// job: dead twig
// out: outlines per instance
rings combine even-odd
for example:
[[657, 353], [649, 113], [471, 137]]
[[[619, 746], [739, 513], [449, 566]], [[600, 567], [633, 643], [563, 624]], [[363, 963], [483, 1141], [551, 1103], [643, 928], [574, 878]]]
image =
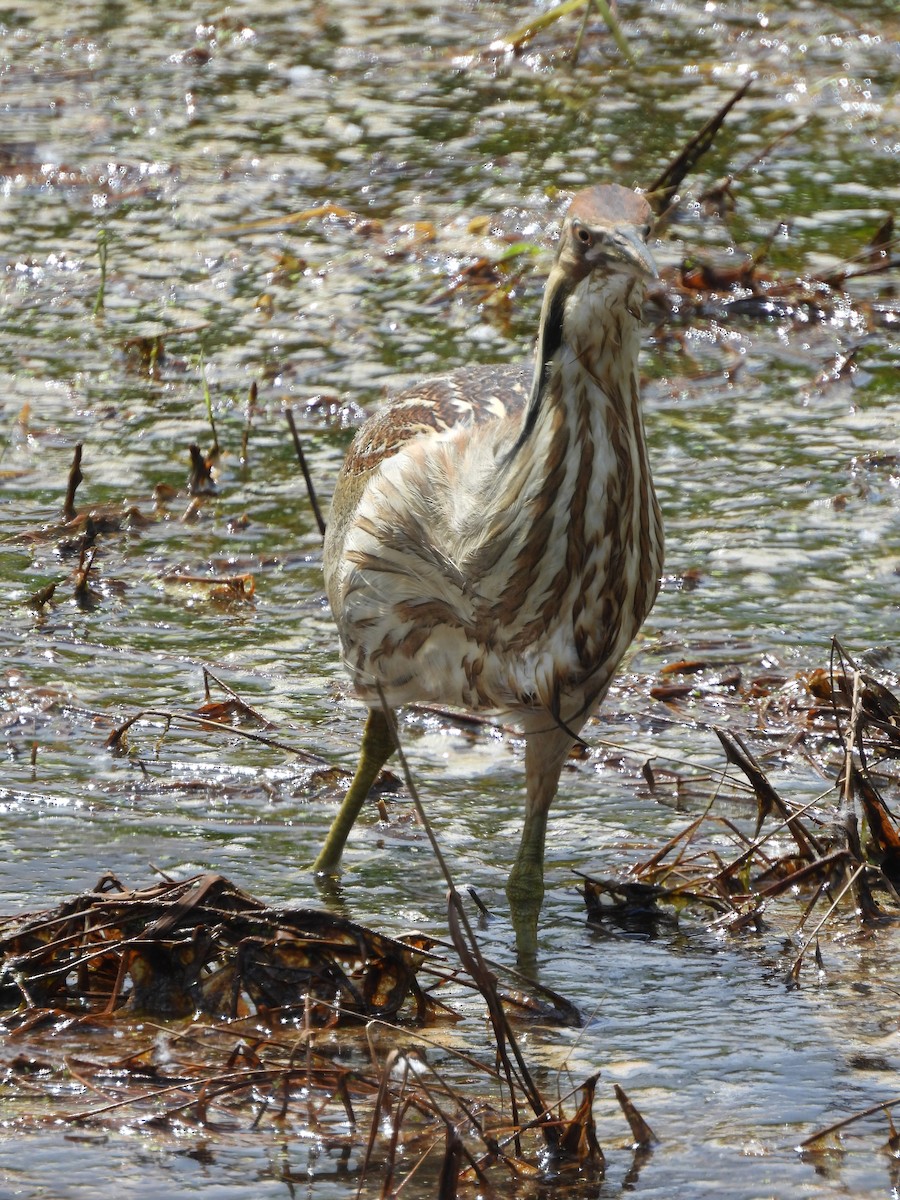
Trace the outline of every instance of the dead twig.
[[645, 195], [659, 218], [670, 208], [680, 183], [712, 145], [719, 130], [728, 114], [743, 97], [754, 82], [755, 76], [751, 75], [689, 141], [651, 185]]
[[318, 501], [317, 496], [296, 426], [292, 409], [288, 407], [285, 411], [287, 421], [290, 428], [295, 449], [304, 479], [309, 500], [320, 534], [324, 540], [326, 525]]
[[151, 708], [140, 710], [111, 732], [106, 739], [106, 747], [112, 751], [121, 750], [122, 740], [130, 728], [137, 723], [149, 719], [164, 720], [167, 730], [173, 724], [180, 723], [209, 731], [221, 731], [226, 728], [230, 735], [239, 736], [277, 750], [285, 751], [310, 764], [325, 767], [331, 766], [328, 761], [310, 752], [273, 738], [231, 725], [227, 725], [213, 716], [205, 716]]
[[785, 821], [796, 843], [801, 857], [810, 861], [823, 855], [823, 850], [820, 844], [802, 825], [771, 785], [751, 752], [738, 734], [716, 726], [714, 731], [722, 745], [728, 759], [742, 770], [750, 782], [758, 799], [760, 807], [757, 830], [757, 835], [766, 815], [774, 809]]
[[63, 516], [66, 522], [73, 521], [77, 515], [75, 507], [75, 495], [78, 487], [83, 480], [81, 469], [83, 445], [79, 443], [74, 447], [73, 459], [68, 478], [67, 487], [63, 508]]
[[900, 1104], [900, 1096], [874, 1105], [866, 1109], [853, 1114], [823, 1129], [817, 1131], [805, 1139], [799, 1144], [801, 1150], [805, 1150], [813, 1146], [817, 1142], [834, 1134], [856, 1122], [880, 1112], [888, 1113], [891, 1109]]

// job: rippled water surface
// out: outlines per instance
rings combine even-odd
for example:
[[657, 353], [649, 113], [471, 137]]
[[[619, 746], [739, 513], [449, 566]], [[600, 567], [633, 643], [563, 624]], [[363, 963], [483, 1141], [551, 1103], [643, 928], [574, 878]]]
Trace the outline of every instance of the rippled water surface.
[[[278, 740], [351, 770], [363, 713], [347, 694], [320, 575], [320, 544], [283, 415], [293, 405], [320, 494], [326, 502], [352, 428], [390, 387], [467, 361], [514, 361], [530, 353], [551, 246], [568, 194], [589, 182], [649, 185], [692, 134], [754, 72], [757, 78], [692, 176], [655, 248], [666, 280], [648, 306], [644, 409], [668, 543], [665, 586], [626, 671], [587, 738], [596, 751], [566, 772], [552, 819], [541, 943], [541, 976], [591, 1015], [584, 1031], [528, 1031], [524, 1045], [551, 1078], [564, 1063], [575, 1080], [602, 1069], [596, 1116], [611, 1166], [599, 1195], [759, 1198], [895, 1195], [900, 1184], [879, 1132], [814, 1165], [794, 1149], [811, 1130], [895, 1095], [899, 1058], [892, 927], [862, 939], [850, 919], [819, 979], [787, 992], [776, 937], [729, 941], [693, 923], [653, 940], [588, 927], [572, 870], [612, 874], [659, 847], [710, 800], [722, 762], [712, 723], [756, 733], [785, 794], [803, 804], [829, 788], [811, 762], [785, 752], [795, 731], [749, 700], [666, 705], [648, 695], [664, 666], [685, 657], [786, 681], [827, 663], [832, 634], [890, 682], [897, 668], [900, 481], [897, 268], [826, 290], [798, 283], [853, 259], [872, 265], [871, 238], [900, 201], [900, 24], [893, 4], [619, 3], [637, 63], [627, 66], [602, 23], [591, 20], [575, 67], [577, 13], [511, 54], [501, 40], [542, 8], [529, 3], [270, 3], [210, 7], [33, 0], [0, 11], [3, 130], [0, 152], [0, 515], [3, 906], [9, 911], [40, 908], [88, 888], [105, 869], [136, 885], [163, 871], [217, 870], [269, 901], [317, 903], [308, 871], [344, 783], [311, 771], [287, 752], [226, 735], [164, 731], [161, 717], [134, 726], [127, 756], [105, 750], [109, 730], [142, 708], [188, 712], [202, 703], [204, 665], [267, 716]], [[130, 1195], [343, 1196], [356, 1191], [336, 1163], [264, 1131], [184, 1143], [146, 1133], [26, 1134], [12, 1128], [0, 1147], [3, 1195], [85, 1198], [113, 1185]], [[513, 961], [503, 886], [521, 823], [522, 748], [505, 732], [468, 733], [431, 714], [404, 719], [410, 762], [460, 884], [473, 884], [495, 915], [483, 936], [493, 958]], [[393, 933], [415, 926], [444, 934], [444, 885], [400, 798], [387, 830], [362, 821], [349, 844], [343, 901], [354, 918]], [[730, 267], [752, 255], [788, 288], [784, 304], [691, 308], [672, 282], [684, 258]], [[89, 594], [75, 592], [79, 537], [61, 528], [67, 477], [76, 443], [84, 444], [77, 508], [115, 511], [119, 528], [100, 533]], [[662, 1141], [635, 1179], [610, 1086], [624, 1085]], [[204, 380], [220, 446], [215, 495], [191, 505], [188, 446], [212, 446]], [[514, 261], [507, 294], [460, 273], [522, 240], [543, 248]], [[641, 786], [646, 758], [696, 780], [679, 805]], [[733, 175], [725, 219], [712, 216], [704, 190]], [[58, 590], [38, 612], [27, 599], [54, 581]], [[230, 593], [204, 581], [251, 576]]]

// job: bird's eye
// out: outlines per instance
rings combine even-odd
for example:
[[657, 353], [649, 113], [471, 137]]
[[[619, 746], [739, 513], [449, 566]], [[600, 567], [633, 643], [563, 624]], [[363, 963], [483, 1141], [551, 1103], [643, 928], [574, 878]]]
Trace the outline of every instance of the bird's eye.
[[649, 238], [652, 231], [652, 224], [648, 222], [643, 226], [641, 230], [642, 236], [645, 241]]
[[593, 242], [593, 237], [590, 231], [583, 226], [578, 225], [575, 230], [575, 234], [579, 242], [585, 247], [590, 247]]

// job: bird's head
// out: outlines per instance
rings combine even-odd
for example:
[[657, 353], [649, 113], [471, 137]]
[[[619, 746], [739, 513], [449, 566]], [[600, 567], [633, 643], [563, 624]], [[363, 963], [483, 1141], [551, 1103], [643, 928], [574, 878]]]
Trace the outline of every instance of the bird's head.
[[570, 291], [583, 279], [596, 271], [605, 275], [622, 274], [644, 281], [658, 278], [658, 270], [646, 243], [652, 229], [653, 219], [652, 209], [644, 196], [618, 185], [599, 185], [580, 192], [573, 198], [566, 216], [558, 248], [554, 273], [564, 290]]
[[[614, 306], [638, 321], [644, 283], [658, 277], [658, 270], [646, 242], [653, 225], [652, 209], [644, 196], [618, 185], [598, 185], [577, 193], [571, 203], [563, 225], [555, 262], [547, 281], [541, 313], [534, 380], [529, 410], [533, 415], [542, 401], [554, 357], [566, 339], [565, 325], [568, 302], [584, 283], [591, 295], [605, 294], [605, 312]], [[605, 339], [605, 330], [601, 322], [592, 326], [590, 337], [602, 343]]]

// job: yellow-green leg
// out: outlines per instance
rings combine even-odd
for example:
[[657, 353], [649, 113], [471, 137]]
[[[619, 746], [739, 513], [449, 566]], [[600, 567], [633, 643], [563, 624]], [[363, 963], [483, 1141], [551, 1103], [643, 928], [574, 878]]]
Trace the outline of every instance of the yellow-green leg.
[[340, 861], [346, 840], [381, 769], [394, 752], [395, 746], [384, 711], [380, 708], [371, 708], [369, 712], [363, 736], [360, 757], [356, 772], [313, 867], [315, 874], [334, 875], [338, 873]]
[[537, 947], [537, 927], [544, 894], [544, 859], [547, 824], [550, 807], [556, 795], [561, 769], [574, 740], [570, 733], [555, 726], [547, 727], [548, 714], [542, 721], [541, 727], [530, 730], [526, 727], [526, 775], [527, 793], [524, 825], [519, 850], [510, 874], [506, 889], [520, 962], [527, 965], [533, 962]]

